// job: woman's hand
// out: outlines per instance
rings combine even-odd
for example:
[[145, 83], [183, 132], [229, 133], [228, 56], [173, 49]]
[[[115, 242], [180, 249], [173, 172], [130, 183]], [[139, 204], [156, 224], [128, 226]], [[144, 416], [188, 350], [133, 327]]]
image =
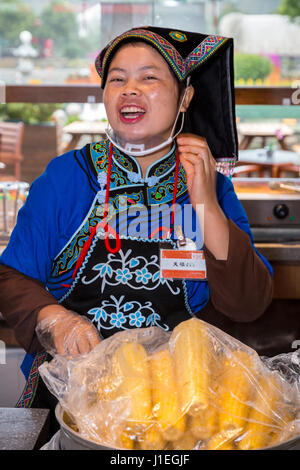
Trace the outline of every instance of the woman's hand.
[[217, 260], [227, 260], [229, 245], [229, 226], [228, 221], [217, 200], [216, 187], [216, 164], [205, 138], [192, 134], [184, 133], [177, 136], [177, 143], [181, 163], [186, 173], [187, 184], [190, 200], [198, 216], [201, 226], [203, 222], [205, 227], [202, 227], [204, 243]]
[[93, 349], [101, 340], [97, 330], [93, 324], [85, 317], [57, 305], [50, 305], [41, 309], [38, 316], [36, 331], [39, 340], [43, 347], [53, 356], [56, 354], [62, 355], [67, 354], [74, 355], [87, 353]]
[[191, 203], [196, 211], [197, 204], [203, 204], [208, 208], [212, 207], [217, 205], [216, 186], [216, 164], [205, 138], [193, 134], [183, 133], [177, 137], [178, 152], [179, 150], [180, 161], [186, 173], [187, 185]]

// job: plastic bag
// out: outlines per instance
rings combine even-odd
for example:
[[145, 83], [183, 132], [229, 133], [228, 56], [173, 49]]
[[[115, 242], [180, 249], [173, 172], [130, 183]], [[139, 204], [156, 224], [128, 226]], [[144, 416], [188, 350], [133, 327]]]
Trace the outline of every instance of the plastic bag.
[[260, 358], [255, 351], [215, 327], [195, 318], [179, 324], [171, 333], [156, 327], [128, 330], [118, 333], [103, 341], [87, 355], [71, 358], [67, 356], [57, 356], [49, 363], [44, 363], [38, 370], [50, 391], [57, 397], [64, 410], [71, 416], [81, 437], [115, 448], [138, 449], [207, 449], [234, 450], [266, 448], [300, 435], [300, 423], [298, 419], [300, 408], [299, 366], [293, 363], [289, 354], [282, 355], [272, 359]]

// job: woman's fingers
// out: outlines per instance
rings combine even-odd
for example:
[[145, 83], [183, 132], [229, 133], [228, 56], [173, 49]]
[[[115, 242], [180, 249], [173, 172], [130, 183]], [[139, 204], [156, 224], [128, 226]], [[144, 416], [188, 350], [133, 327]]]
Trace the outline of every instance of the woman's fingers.
[[196, 134], [181, 133], [177, 138], [178, 145], [190, 145], [190, 144], [198, 146], [200, 142], [204, 144], [207, 145], [207, 142], [205, 138], [201, 136], [195, 135]]
[[183, 145], [179, 144], [178, 147], [179, 154], [180, 153], [192, 153], [198, 155], [196, 154], [207, 152], [207, 146], [203, 144], [193, 145]]
[[201, 155], [200, 154], [196, 155], [192, 153], [185, 153], [187, 154], [182, 154], [182, 158], [184, 161], [184, 159], [188, 161], [189, 163], [193, 165], [193, 172], [199, 176], [204, 173], [206, 173], [211, 170], [210, 169], [210, 164], [208, 160], [205, 156]]
[[92, 327], [88, 333], [88, 340], [90, 345], [90, 349], [92, 349], [98, 345], [101, 341], [100, 337], [96, 328]]

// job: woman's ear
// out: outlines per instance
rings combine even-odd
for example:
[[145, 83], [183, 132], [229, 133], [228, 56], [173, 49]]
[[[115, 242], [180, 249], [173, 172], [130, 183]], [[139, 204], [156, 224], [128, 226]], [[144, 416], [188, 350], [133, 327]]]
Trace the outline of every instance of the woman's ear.
[[195, 91], [193, 86], [191, 85], [190, 84], [186, 90], [186, 93], [185, 98], [181, 106], [180, 112], [185, 112], [187, 111], [191, 101], [194, 95], [194, 91]]

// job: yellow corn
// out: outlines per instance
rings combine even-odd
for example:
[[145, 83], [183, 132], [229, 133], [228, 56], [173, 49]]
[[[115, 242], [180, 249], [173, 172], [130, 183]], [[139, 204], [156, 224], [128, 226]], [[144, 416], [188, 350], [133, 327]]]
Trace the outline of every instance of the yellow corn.
[[233, 441], [239, 436], [242, 431], [242, 428], [238, 428], [230, 426], [226, 429], [224, 429], [215, 434], [207, 443], [204, 450], [234, 450], [234, 445]]
[[253, 393], [255, 389], [255, 382], [253, 374], [255, 374], [255, 360], [253, 356], [244, 351], [234, 351], [232, 358], [224, 357], [222, 374], [220, 378], [220, 385], [218, 403], [220, 408], [219, 415], [219, 430], [225, 429], [229, 426], [234, 426], [238, 428], [243, 428], [247, 423], [247, 418], [250, 412], [249, 401], [253, 397]]
[[259, 386], [250, 411], [249, 418], [245, 431], [246, 431], [244, 437], [238, 442], [238, 448], [242, 450], [257, 449], [267, 446], [271, 441], [274, 435], [284, 424], [277, 413], [278, 405], [278, 401], [280, 397], [280, 392], [277, 387], [278, 385], [272, 375], [262, 375], [259, 381]]
[[193, 450], [197, 444], [197, 440], [190, 431], [186, 431], [183, 436], [179, 439], [171, 443], [171, 449], [174, 450]]
[[135, 441], [133, 437], [129, 435], [127, 431], [123, 431], [122, 435], [121, 433], [119, 440], [120, 439], [121, 446], [122, 448], [131, 450], [135, 448], [134, 447]]
[[211, 406], [210, 406], [204, 410], [198, 415], [190, 418], [189, 425], [191, 432], [197, 439], [202, 440], [206, 440], [211, 438], [217, 430], [217, 423], [218, 425], [217, 416], [217, 409]]
[[208, 333], [206, 324], [199, 319], [193, 318], [177, 325], [173, 331], [169, 342], [174, 359], [176, 375], [180, 397], [180, 401], [183, 412], [192, 416], [198, 414], [208, 406], [208, 388], [210, 347]]
[[150, 375], [149, 365], [147, 353], [143, 346], [135, 342], [122, 343], [115, 352], [112, 360], [113, 376], [118, 378], [119, 382], [119, 386], [117, 390], [117, 396], [130, 399], [130, 414], [127, 425], [130, 430], [134, 432], [142, 432], [149, 424], [149, 419], [151, 418], [152, 410]]
[[183, 434], [185, 430], [185, 418], [180, 409], [180, 405], [178, 397], [173, 364], [171, 353], [166, 349], [157, 352], [150, 357], [150, 364], [152, 387], [153, 412], [165, 440], [175, 440], [180, 438]]
[[117, 395], [117, 389], [119, 384], [117, 378], [112, 374], [113, 375], [101, 377], [98, 382], [97, 397], [99, 401], [109, 401], [115, 399]]
[[154, 422], [141, 436], [138, 440], [138, 445], [140, 449], [145, 450], [162, 450], [166, 447], [166, 442], [163, 437], [161, 432], [156, 422]]

